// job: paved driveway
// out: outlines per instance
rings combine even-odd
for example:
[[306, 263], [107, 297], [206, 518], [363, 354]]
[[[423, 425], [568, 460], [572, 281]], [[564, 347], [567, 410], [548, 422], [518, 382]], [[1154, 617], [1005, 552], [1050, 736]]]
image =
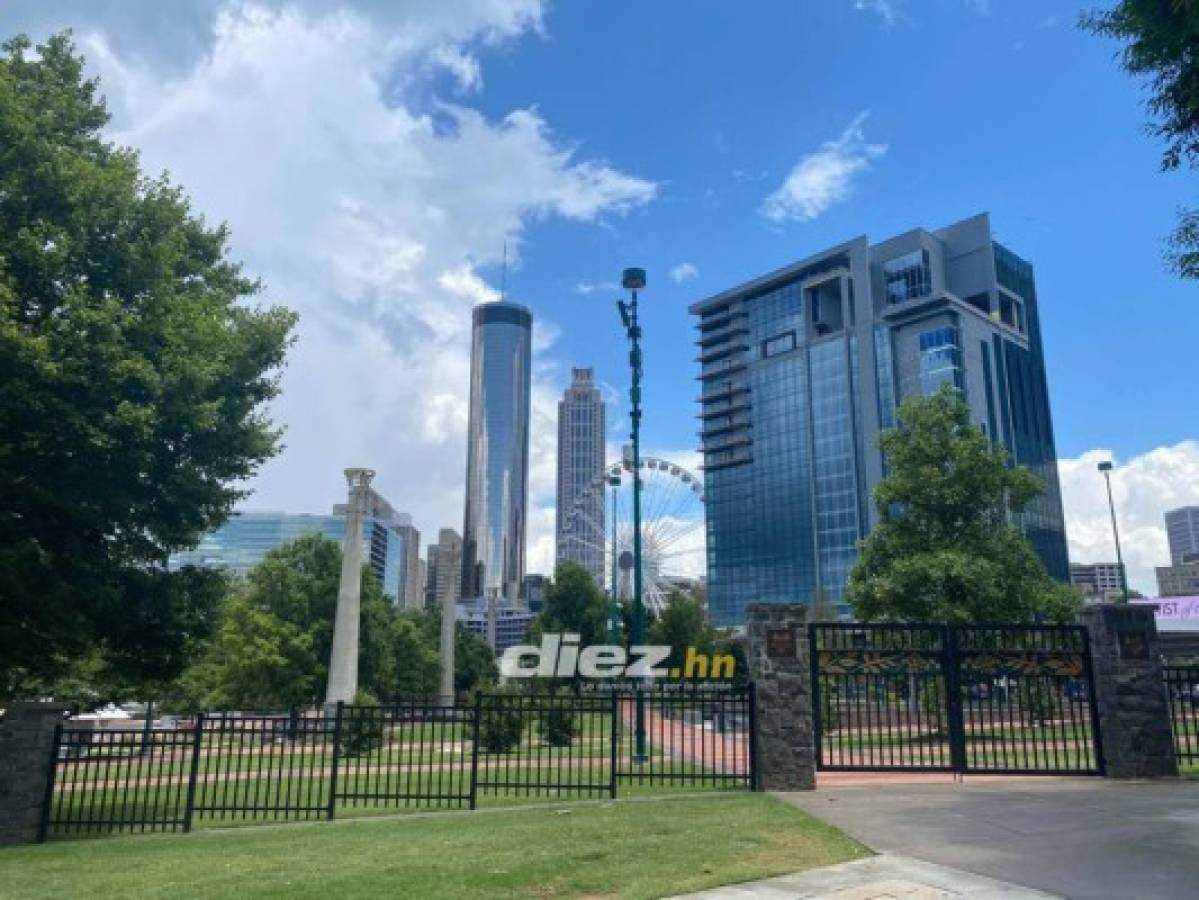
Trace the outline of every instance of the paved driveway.
[[778, 795], [843, 830], [875, 850], [893, 852], [1073, 898], [1110, 898], [1124, 900], [1199, 898], [1199, 781], [1118, 782], [1100, 778], [967, 778], [964, 783], [881, 783], [849, 787], [823, 787], [815, 792]]

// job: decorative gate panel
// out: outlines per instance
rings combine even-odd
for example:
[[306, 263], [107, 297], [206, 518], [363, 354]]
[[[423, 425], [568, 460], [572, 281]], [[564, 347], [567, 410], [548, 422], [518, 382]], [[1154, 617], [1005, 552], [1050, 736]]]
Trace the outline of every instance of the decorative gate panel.
[[812, 675], [818, 767], [824, 770], [910, 770], [1007, 773], [1101, 773], [1103, 761], [1096, 731], [1089, 647], [1085, 630], [1075, 626], [963, 626], [830, 624], [810, 626]]

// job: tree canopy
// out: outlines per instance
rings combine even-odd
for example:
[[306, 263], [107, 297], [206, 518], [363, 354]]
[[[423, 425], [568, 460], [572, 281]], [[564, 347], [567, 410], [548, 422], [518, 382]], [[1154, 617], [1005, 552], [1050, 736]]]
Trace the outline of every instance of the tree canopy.
[[968, 406], [953, 388], [945, 385], [936, 395], [906, 399], [899, 409], [899, 428], [885, 432], [879, 440], [887, 462], [887, 473], [874, 492], [881, 520], [864, 543], [859, 558], [848, 579], [846, 597], [860, 621], [1029, 622], [1040, 618], [1058, 621], [1068, 620], [1076, 610], [1077, 598], [1068, 588], [1052, 580], [1024, 535], [1009, 519], [1009, 513], [1019, 513], [1042, 489], [1039, 480], [1024, 467], [1013, 465], [1004, 447], [992, 443], [970, 420]]
[[[1199, 3], [1194, 0], [1121, 0], [1113, 8], [1084, 14], [1081, 21], [1083, 28], [1097, 34], [1126, 42], [1121, 53], [1121, 65], [1129, 74], [1148, 78], [1150, 94], [1147, 104], [1155, 120], [1149, 127], [1150, 132], [1166, 142], [1161, 164], [1164, 171], [1175, 170], [1185, 164], [1193, 167], [1199, 164]], [[1181, 210], [1179, 223], [1169, 241], [1168, 259], [1177, 273], [1186, 278], [1199, 278], [1199, 208]]]
[[183, 191], [166, 178], [142, 175], [136, 153], [103, 140], [108, 115], [96, 81], [86, 79], [68, 36], [57, 35], [35, 49], [21, 36], [0, 47], [0, 695], [20, 694], [40, 679], [58, 677], [93, 654], [120, 675], [135, 678], [168, 678], [183, 668], [187, 643], [208, 633], [224, 580], [214, 572], [166, 572], [167, 555], [220, 523], [241, 494], [239, 485], [279, 449], [279, 435], [266, 416], [265, 405], [278, 391], [278, 377], [295, 319], [288, 310], [249, 305], [260, 286], [227, 258], [228, 231], [194, 214]]
[[557, 566], [554, 578], [545, 585], [543, 608], [530, 629], [535, 638], [544, 633], [576, 633], [580, 635], [580, 646], [608, 642], [608, 600], [587, 569], [573, 562], [562, 562]]

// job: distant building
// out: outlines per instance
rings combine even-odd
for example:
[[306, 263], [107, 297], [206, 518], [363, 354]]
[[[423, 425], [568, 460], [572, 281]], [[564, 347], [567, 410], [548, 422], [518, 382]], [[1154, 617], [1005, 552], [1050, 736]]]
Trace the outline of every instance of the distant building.
[[1070, 582], [1082, 591], [1084, 597], [1105, 600], [1118, 598], [1122, 596], [1121, 566], [1116, 562], [1086, 563], [1074, 563], [1070, 565]]
[[431, 605], [439, 605], [446, 600], [457, 602], [461, 597], [462, 549], [463, 544], [461, 536], [451, 528], [442, 528], [439, 533], [437, 544], [430, 544], [428, 550], [426, 602]]
[[[167, 564], [172, 570], [190, 566], [223, 570], [244, 578], [271, 550], [308, 535], [321, 534], [341, 544], [345, 538], [345, 504], [337, 504], [330, 515], [294, 514], [272, 511], [234, 511], [224, 524], [203, 537], [194, 549], [173, 553]], [[395, 603], [401, 602], [403, 578], [402, 560], [407, 552], [402, 524], [411, 520], [405, 514], [397, 513], [386, 500], [372, 490], [368, 497], [368, 510], [363, 522], [363, 556], [380, 580], [384, 593]]]
[[506, 302], [489, 302], [474, 307], [473, 318], [467, 446], [466, 489], [463, 537], [462, 588], [463, 597], [495, 597], [510, 604], [516, 603], [525, 566], [531, 366], [531, 314], [525, 307]]
[[1156, 575], [1160, 597], [1182, 597], [1199, 596], [1199, 554], [1194, 555], [1186, 554], [1187, 558], [1194, 561], [1180, 562], [1170, 566], [1156, 568]]
[[1171, 561], [1174, 565], [1183, 562], [1188, 558], [1199, 559], [1199, 506], [1188, 506], [1166, 512], [1165, 521]]
[[708, 563], [708, 607], [715, 624], [740, 625], [748, 602], [810, 602], [819, 590], [838, 604], [860, 543], [879, 520], [871, 495], [886, 470], [877, 437], [896, 425], [896, 406], [907, 397], [930, 394], [946, 383], [962, 393], [973, 421], [992, 443], [1003, 445], [1044, 483], [1044, 491], [1015, 519], [1053, 577], [1065, 583], [1070, 575], [1033, 266], [994, 240], [988, 215], [982, 214], [934, 232], [918, 228], [874, 245], [861, 236], [697, 302], [690, 309], [697, 322]]
[[[495, 652], [498, 656], [508, 647], [525, 642], [529, 626], [534, 614], [527, 608], [517, 605], [502, 605], [497, 607]], [[471, 633], [486, 641], [487, 637], [487, 622], [488, 606], [486, 600], [480, 598], [459, 603], [456, 608], [457, 621], [467, 627]]]
[[545, 575], [535, 574], [525, 575], [522, 582], [521, 599], [530, 612], [535, 614], [540, 612], [544, 605], [544, 592], [547, 579]]
[[398, 598], [400, 607], [407, 609], [421, 609], [424, 605], [424, 587], [425, 577], [423, 565], [420, 556], [420, 532], [412, 524], [410, 518], [405, 516], [405, 520], [396, 526], [401, 537], [403, 550], [400, 562], [399, 582], [402, 588]]
[[601, 483], [605, 462], [605, 408], [600, 392], [593, 382], [593, 373], [591, 368], [574, 368], [571, 387], [567, 388], [558, 407], [557, 486], [556, 511], [556, 562], [573, 561], [586, 569], [600, 586], [604, 586], [604, 541], [605, 493]]

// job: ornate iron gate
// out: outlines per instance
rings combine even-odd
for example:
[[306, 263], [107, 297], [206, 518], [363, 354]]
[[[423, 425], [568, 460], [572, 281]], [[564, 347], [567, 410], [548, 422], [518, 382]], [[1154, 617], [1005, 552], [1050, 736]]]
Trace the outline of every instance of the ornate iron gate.
[[913, 770], [981, 773], [1102, 774], [1103, 760], [1097, 728], [1089, 644], [1085, 629], [1074, 626], [965, 626], [818, 624], [809, 626], [818, 769], [827, 770]]

